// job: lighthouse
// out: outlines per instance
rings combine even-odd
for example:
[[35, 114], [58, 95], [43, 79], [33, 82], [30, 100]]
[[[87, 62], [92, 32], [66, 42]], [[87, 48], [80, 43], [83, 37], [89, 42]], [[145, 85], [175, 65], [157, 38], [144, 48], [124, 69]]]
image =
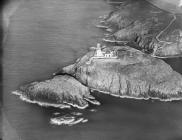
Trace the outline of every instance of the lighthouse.
[[104, 59], [117, 59], [117, 56], [115, 51], [102, 51], [101, 48], [101, 44], [99, 43], [97, 43], [97, 45], [94, 56], [91, 58]]
[[95, 56], [98, 57], [104, 57], [104, 55], [101, 49], [101, 47], [100, 43], [97, 43], [96, 51]]

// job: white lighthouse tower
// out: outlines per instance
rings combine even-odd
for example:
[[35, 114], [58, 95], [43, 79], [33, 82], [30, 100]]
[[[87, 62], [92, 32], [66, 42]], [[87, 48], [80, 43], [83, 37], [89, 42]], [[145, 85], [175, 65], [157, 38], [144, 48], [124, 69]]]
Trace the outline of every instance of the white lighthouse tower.
[[101, 49], [101, 44], [99, 43], [97, 43], [96, 51], [95, 56], [98, 57], [104, 57], [104, 55]]
[[99, 43], [97, 43], [97, 45], [94, 56], [91, 58], [102, 59], [117, 59], [117, 57], [116, 52], [112, 51], [107, 51], [109, 52], [103, 51], [101, 49], [101, 44]]

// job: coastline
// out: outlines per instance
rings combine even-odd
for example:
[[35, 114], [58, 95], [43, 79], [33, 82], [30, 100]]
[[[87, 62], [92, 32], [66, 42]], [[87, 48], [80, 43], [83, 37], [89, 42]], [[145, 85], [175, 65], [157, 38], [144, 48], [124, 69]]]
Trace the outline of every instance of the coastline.
[[149, 97], [147, 98], [141, 97], [142, 98], [138, 97], [133, 97], [125, 95], [121, 96], [121, 95], [112, 94], [109, 92], [107, 92], [99, 90], [92, 88], [91, 89], [91, 90], [99, 92], [105, 94], [115, 97], [124, 98], [129, 99], [144, 100], [148, 100], [152, 99], [153, 100], [157, 100], [163, 102], [168, 102], [177, 101], [181, 101], [182, 100], [182, 96], [181, 98], [175, 98], [167, 99], [163, 99], [156, 97]]
[[66, 102], [63, 103], [65, 104], [60, 104], [48, 103], [40, 101], [33, 100], [33, 101], [26, 97], [27, 96], [22, 95], [20, 91], [19, 92], [17, 91], [13, 91], [12, 94], [19, 96], [19, 98], [23, 101], [34, 104], [37, 104], [41, 106], [48, 107], [53, 107], [62, 109], [67, 108], [71, 108], [71, 106], [79, 109], [84, 109], [88, 107], [88, 105], [86, 105], [82, 107], [75, 104], [70, 103]]
[[153, 5], [163, 10], [171, 13], [182, 14], [182, 9], [177, 1], [179, 0], [174, 1], [174, 0], [173, 1], [167, 0], [145, 0], [147, 1]]

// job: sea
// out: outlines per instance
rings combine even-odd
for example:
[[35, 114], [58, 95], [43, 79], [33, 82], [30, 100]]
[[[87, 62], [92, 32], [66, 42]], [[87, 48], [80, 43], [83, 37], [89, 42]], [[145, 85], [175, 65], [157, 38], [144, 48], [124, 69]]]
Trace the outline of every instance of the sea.
[[[21, 86], [32, 82], [45, 80], [53, 77], [52, 74], [65, 66], [74, 63], [76, 59], [82, 56], [88, 51], [90, 47], [94, 46], [103, 39], [104, 31], [95, 27], [100, 17], [107, 14], [122, 3], [122, 1], [112, 0], [24, 0], [19, 4], [10, 19], [8, 34], [4, 43], [3, 50], [3, 98], [2, 121], [2, 130], [3, 140], [182, 140], [182, 101], [163, 102], [156, 100], [139, 100], [123, 98], [118, 98], [96, 92], [92, 93], [101, 104], [100, 106], [90, 105], [87, 109], [81, 110], [74, 108], [63, 109], [52, 107], [46, 107], [28, 103], [19, 99], [19, 97], [11, 93]], [[182, 58], [169, 58], [164, 60], [176, 71], [182, 74]], [[59, 121], [63, 116], [76, 118], [77, 122], [71, 125], [64, 124], [60, 124]]]

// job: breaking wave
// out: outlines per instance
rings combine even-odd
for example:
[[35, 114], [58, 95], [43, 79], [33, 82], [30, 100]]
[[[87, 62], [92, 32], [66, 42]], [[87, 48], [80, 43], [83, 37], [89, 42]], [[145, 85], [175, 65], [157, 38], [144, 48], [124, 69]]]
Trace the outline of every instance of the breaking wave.
[[153, 100], [157, 100], [165, 102], [176, 101], [181, 101], [182, 99], [182, 98], [177, 97], [177, 98], [163, 99], [162, 99], [158, 97], [146, 97], [148, 98], [140, 97], [133, 97], [125, 95], [120, 95], [112, 94], [112, 93], [99, 90], [93, 88], [90, 90], [95, 91], [105, 94], [115, 97], [122, 98], [134, 99], [139, 100], [148, 100], [152, 99]]
[[71, 108], [71, 106], [69, 105], [64, 104], [60, 104], [48, 103], [34, 100], [30, 100], [30, 99], [23, 95], [21, 91], [13, 91], [12, 94], [17, 95], [18, 95], [21, 100], [29, 103], [37, 104], [41, 106], [48, 107], [54, 107], [63, 109], [64, 108]]
[[[54, 117], [50, 118], [50, 124], [55, 125], [63, 125], [72, 126], [80, 123], [84, 123], [88, 122], [88, 119], [87, 119], [83, 117], [83, 113], [75, 111], [73, 111], [69, 113], [59, 112], [55, 112], [54, 111], [53, 116]], [[29, 99], [25, 96], [23, 95], [21, 91], [13, 91], [12, 94], [19, 96], [20, 99], [26, 102], [41, 105], [39, 106], [49, 107], [49, 106], [62, 109], [70, 108], [72, 107], [70, 105], [58, 104], [48, 103], [37, 101], [33, 101]], [[64, 110], [60, 110], [62, 111]]]
[[70, 115], [64, 115], [62, 116], [54, 117], [50, 119], [50, 124], [57, 125], [66, 125], [70, 126], [75, 125], [80, 123], [84, 123], [88, 122], [88, 119], [83, 118], [85, 117], [81, 117]]
[[88, 122], [88, 119], [87, 119], [83, 117], [83, 113], [74, 111], [72, 112], [65, 112], [67, 113], [61, 112], [57, 112], [53, 113], [53, 116], [50, 120], [50, 124], [55, 125], [65, 125], [70, 126], [75, 125], [80, 123], [84, 123]]

